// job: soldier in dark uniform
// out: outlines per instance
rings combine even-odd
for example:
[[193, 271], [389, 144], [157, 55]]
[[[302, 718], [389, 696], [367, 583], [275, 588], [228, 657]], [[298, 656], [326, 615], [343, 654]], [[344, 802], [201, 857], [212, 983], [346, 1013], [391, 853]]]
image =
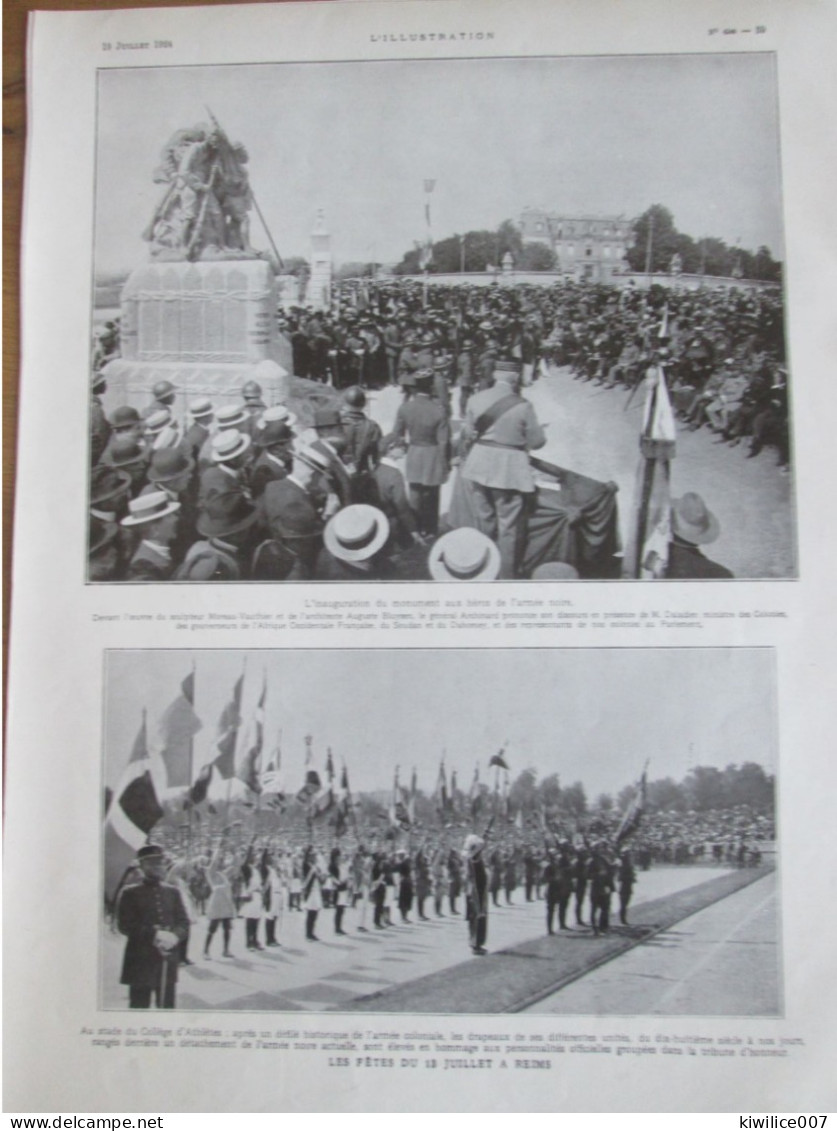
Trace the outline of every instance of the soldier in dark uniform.
[[574, 887], [573, 878], [573, 864], [568, 843], [564, 842], [557, 851], [553, 848], [549, 853], [549, 858], [543, 876], [546, 887], [546, 914], [548, 934], [554, 934], [554, 918], [556, 907], [558, 911], [559, 928], [563, 930], [567, 929], [566, 914]]
[[600, 842], [594, 847], [588, 867], [588, 873], [590, 885], [591, 923], [595, 936], [609, 931], [609, 917], [611, 897], [614, 889], [614, 867], [607, 854], [606, 846]]
[[620, 855], [617, 873], [619, 904], [619, 912], [620, 922], [624, 925], [628, 924], [627, 913], [636, 879], [636, 872], [633, 865], [629, 850], [624, 850]]
[[189, 918], [178, 888], [163, 882], [166, 866], [162, 850], [157, 845], [140, 848], [137, 857], [143, 880], [124, 888], [120, 896], [117, 911], [118, 929], [127, 939], [120, 982], [129, 987], [129, 1008], [149, 1008], [153, 994], [158, 1008], [174, 1009], [175, 991], [178, 969], [177, 953], [180, 943], [188, 936]]

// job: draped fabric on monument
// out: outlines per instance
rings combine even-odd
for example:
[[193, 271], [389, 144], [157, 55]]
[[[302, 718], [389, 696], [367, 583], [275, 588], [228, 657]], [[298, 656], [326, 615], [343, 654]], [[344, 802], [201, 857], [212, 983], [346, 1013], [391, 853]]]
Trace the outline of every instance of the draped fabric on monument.
[[[618, 578], [620, 563], [615, 555], [622, 551], [618, 528], [617, 486], [614, 482], [603, 483], [534, 457], [529, 457], [539, 482], [527, 519], [527, 535], [522, 574], [528, 577], [536, 567], [547, 562], [564, 562], [575, 567], [582, 579]], [[453, 487], [447, 519], [449, 527], [478, 526], [468, 481], [458, 474]], [[555, 487], [548, 485], [554, 479]]]

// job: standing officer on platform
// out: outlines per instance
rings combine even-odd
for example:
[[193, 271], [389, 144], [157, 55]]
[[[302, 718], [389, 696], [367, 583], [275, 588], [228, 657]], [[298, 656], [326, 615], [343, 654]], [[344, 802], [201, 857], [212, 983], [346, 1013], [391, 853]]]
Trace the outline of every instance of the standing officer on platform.
[[525, 501], [535, 492], [534, 479], [527, 452], [545, 446], [546, 437], [531, 404], [519, 394], [519, 368], [517, 362], [497, 361], [494, 371], [495, 385], [476, 393], [468, 403], [465, 427], [465, 442], [471, 446], [461, 473], [471, 484], [478, 528], [498, 545], [501, 557], [501, 579], [512, 579], [518, 576], [525, 547], [526, 523]]

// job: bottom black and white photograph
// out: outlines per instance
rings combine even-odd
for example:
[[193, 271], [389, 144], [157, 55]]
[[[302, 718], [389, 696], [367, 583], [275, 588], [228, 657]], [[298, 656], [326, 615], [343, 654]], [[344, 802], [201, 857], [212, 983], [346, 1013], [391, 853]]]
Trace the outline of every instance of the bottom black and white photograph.
[[476, 1014], [527, 1012], [558, 1015], [774, 1018], [783, 1016], [777, 800], [777, 701], [775, 653], [772, 648], [538, 648], [208, 649], [109, 650], [104, 656], [102, 890], [99, 1005], [106, 1010], [161, 1009], [210, 1012]]

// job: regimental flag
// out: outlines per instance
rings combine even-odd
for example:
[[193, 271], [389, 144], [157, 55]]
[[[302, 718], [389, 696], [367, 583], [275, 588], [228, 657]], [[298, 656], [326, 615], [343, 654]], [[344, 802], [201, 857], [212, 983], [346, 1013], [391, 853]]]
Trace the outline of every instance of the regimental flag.
[[191, 808], [200, 805], [207, 797], [213, 771], [213, 763], [209, 763], [202, 768], [189, 791], [187, 799], [184, 804], [184, 808]]
[[311, 800], [309, 811], [309, 820], [315, 820], [320, 818], [330, 811], [335, 805], [335, 794], [333, 785], [334, 777], [334, 766], [332, 753], [329, 747], [327, 751], [326, 771], [327, 784], [316, 793]]
[[489, 763], [489, 767], [496, 767], [508, 771], [509, 767], [504, 758], [505, 749], [501, 747], [500, 751], [491, 758]]
[[416, 818], [417, 782], [417, 773], [415, 768], [412, 769], [411, 782], [409, 794], [406, 800], [408, 815], [411, 826], [415, 824]]
[[640, 436], [640, 458], [623, 562], [623, 576], [638, 579], [658, 579], [665, 576], [671, 532], [670, 462], [676, 454], [676, 436], [674, 416], [669, 398], [663, 365], [650, 368], [646, 379], [646, 400]]
[[312, 736], [305, 736], [306, 753], [305, 760], [305, 776], [303, 785], [297, 794], [297, 801], [304, 805], [308, 805], [321, 789], [322, 785], [319, 775], [312, 767]]
[[479, 766], [477, 762], [475, 769], [474, 776], [469, 795], [469, 802], [472, 819], [476, 820], [482, 806], [482, 793], [479, 778]]
[[637, 786], [635, 796], [623, 815], [616, 833], [615, 840], [617, 845], [621, 843], [636, 832], [640, 826], [647, 802], [647, 762]]
[[394, 829], [409, 830], [411, 823], [409, 811], [409, 797], [406, 790], [399, 785], [399, 770], [396, 766], [389, 815], [390, 823]]
[[443, 817], [450, 811], [450, 801], [447, 784], [444, 760], [443, 758], [440, 763], [439, 772], [434, 797], [435, 806], [438, 814]]
[[235, 776], [235, 756], [238, 734], [241, 723], [241, 703], [244, 675], [242, 674], [235, 683], [231, 698], [222, 711], [218, 724], [218, 736], [216, 742], [218, 753], [213, 761], [221, 779], [228, 780]]
[[266, 767], [262, 772], [260, 776], [261, 787], [264, 794], [275, 794], [284, 796], [283, 777], [281, 770], [281, 730]]
[[193, 738], [203, 727], [194, 709], [194, 696], [195, 674], [193, 669], [182, 681], [180, 693], [163, 712], [157, 728], [157, 746], [165, 768], [168, 788], [190, 786], [192, 774]]
[[342, 768], [340, 781], [338, 807], [346, 818], [351, 811], [352, 801], [349, 783], [347, 768], [344, 762]]
[[163, 815], [151, 769], [148, 747], [146, 715], [144, 711], [142, 721], [127, 766], [120, 782], [114, 792], [105, 818], [104, 837], [105, 893], [108, 901], [112, 902], [127, 870], [135, 860], [137, 851], [147, 843], [148, 835]]
[[454, 768], [451, 773], [450, 782], [450, 807], [452, 815], [456, 815], [458, 811], [460, 793], [457, 782], [457, 772]]
[[244, 735], [243, 751], [234, 776], [243, 781], [252, 792], [258, 793], [262, 792], [261, 773], [261, 763], [263, 743], [266, 693], [266, 677], [265, 675], [259, 699]]

